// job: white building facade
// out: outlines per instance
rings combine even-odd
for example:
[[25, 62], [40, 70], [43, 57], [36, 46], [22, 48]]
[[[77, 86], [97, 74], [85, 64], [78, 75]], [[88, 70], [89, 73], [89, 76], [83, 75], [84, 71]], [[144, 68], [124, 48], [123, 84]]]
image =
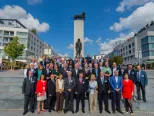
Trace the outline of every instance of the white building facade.
[[[150, 24], [150, 26], [145, 27], [139, 31], [135, 36], [134, 34], [134, 37], [128, 39], [123, 43], [115, 47], [116, 49], [116, 53], [118, 49], [118, 54], [114, 55], [111, 56], [122, 56], [123, 60], [123, 64], [125, 65], [130, 64], [139, 64], [137, 63], [144, 64], [142, 63], [146, 64], [146, 62], [149, 62], [154, 63], [154, 24]], [[138, 55], [136, 58], [135, 52], [139, 52], [137, 51], [141, 51], [141, 54], [142, 56], [139, 60]], [[114, 53], [115, 52], [114, 50], [109, 54], [108, 55], [108, 56]]]
[[8, 44], [8, 42], [10, 42], [13, 38], [14, 36], [18, 36], [20, 39], [20, 43], [25, 45], [25, 47], [23, 55], [17, 58], [19, 59], [16, 60], [22, 60], [26, 62], [26, 60], [31, 58], [33, 57], [37, 58], [42, 55], [44, 54], [44, 50], [47, 45], [51, 48], [50, 46], [41, 40], [40, 40], [38, 36], [33, 33], [18, 21], [19, 20], [13, 19], [0, 19], [0, 53], [2, 53], [2, 57], [4, 58], [8, 58], [7, 57], [4, 52], [4, 46]]

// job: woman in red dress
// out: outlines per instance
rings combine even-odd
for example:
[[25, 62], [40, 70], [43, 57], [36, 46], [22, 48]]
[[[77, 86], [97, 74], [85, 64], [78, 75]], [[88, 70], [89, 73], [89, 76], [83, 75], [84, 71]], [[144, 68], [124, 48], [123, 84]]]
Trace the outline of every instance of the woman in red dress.
[[[46, 100], [46, 88], [47, 84], [46, 86], [47, 83], [45, 79], [44, 81], [45, 77], [43, 74], [42, 74], [39, 81], [37, 83], [36, 89], [37, 99], [38, 103], [37, 104], [37, 110], [38, 114], [40, 114], [40, 110], [44, 112], [45, 111], [44, 106], [44, 100]], [[40, 103], [42, 107], [41, 109], [40, 107]]]
[[133, 80], [129, 80], [128, 74], [125, 74], [123, 82], [122, 94], [123, 98], [125, 101], [125, 106], [126, 112], [127, 114], [130, 108], [130, 112], [132, 116], [133, 115], [132, 104], [132, 98], [134, 91], [134, 85], [132, 81]]

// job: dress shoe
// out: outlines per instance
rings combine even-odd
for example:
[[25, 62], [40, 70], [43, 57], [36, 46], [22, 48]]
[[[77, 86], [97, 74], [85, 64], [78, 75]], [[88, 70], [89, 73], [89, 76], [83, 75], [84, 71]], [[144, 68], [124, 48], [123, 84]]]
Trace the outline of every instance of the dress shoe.
[[84, 112], [86, 111], [82, 110], [83, 113], [86, 113]]
[[74, 113], [74, 111], [72, 110], [73, 115]]
[[102, 113], [102, 111], [99, 112]]
[[120, 110], [117, 110], [117, 112], [121, 113], [122, 114], [124, 113]]
[[24, 111], [23, 114], [24, 115], [28, 112], [26, 111]]
[[64, 114], [68, 113], [67, 112], [67, 110], [64, 110]]
[[142, 101], [146, 102], [148, 101], [144, 100]]
[[114, 114], [115, 114], [115, 111], [111, 112]]
[[104, 110], [108, 113], [110, 114], [112, 113], [108, 110]]
[[51, 109], [54, 111], [55, 111], [55, 109]]
[[78, 111], [74, 112], [77, 113], [78, 113]]
[[137, 98], [137, 100], [141, 100], [141, 98]]
[[33, 109], [31, 112], [32, 113], [34, 113]]
[[51, 110], [48, 110], [48, 112], [51, 112]]

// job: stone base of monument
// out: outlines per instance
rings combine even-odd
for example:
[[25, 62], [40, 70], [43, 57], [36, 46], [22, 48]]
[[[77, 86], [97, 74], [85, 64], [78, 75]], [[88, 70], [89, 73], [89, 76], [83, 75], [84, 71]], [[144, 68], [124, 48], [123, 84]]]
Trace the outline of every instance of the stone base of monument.
[[23, 77], [0, 77], [0, 109], [23, 109], [23, 100], [24, 96], [22, 94], [22, 89]]

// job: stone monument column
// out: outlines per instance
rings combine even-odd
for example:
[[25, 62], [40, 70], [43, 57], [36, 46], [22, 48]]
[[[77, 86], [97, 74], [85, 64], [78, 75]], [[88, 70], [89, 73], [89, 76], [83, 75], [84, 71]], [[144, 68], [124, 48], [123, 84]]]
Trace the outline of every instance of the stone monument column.
[[75, 48], [76, 44], [77, 40], [78, 41], [79, 38], [82, 44], [82, 48], [81, 53], [84, 58], [84, 20], [80, 19], [82, 20], [74, 20], [74, 57], [76, 57], [76, 46]]

